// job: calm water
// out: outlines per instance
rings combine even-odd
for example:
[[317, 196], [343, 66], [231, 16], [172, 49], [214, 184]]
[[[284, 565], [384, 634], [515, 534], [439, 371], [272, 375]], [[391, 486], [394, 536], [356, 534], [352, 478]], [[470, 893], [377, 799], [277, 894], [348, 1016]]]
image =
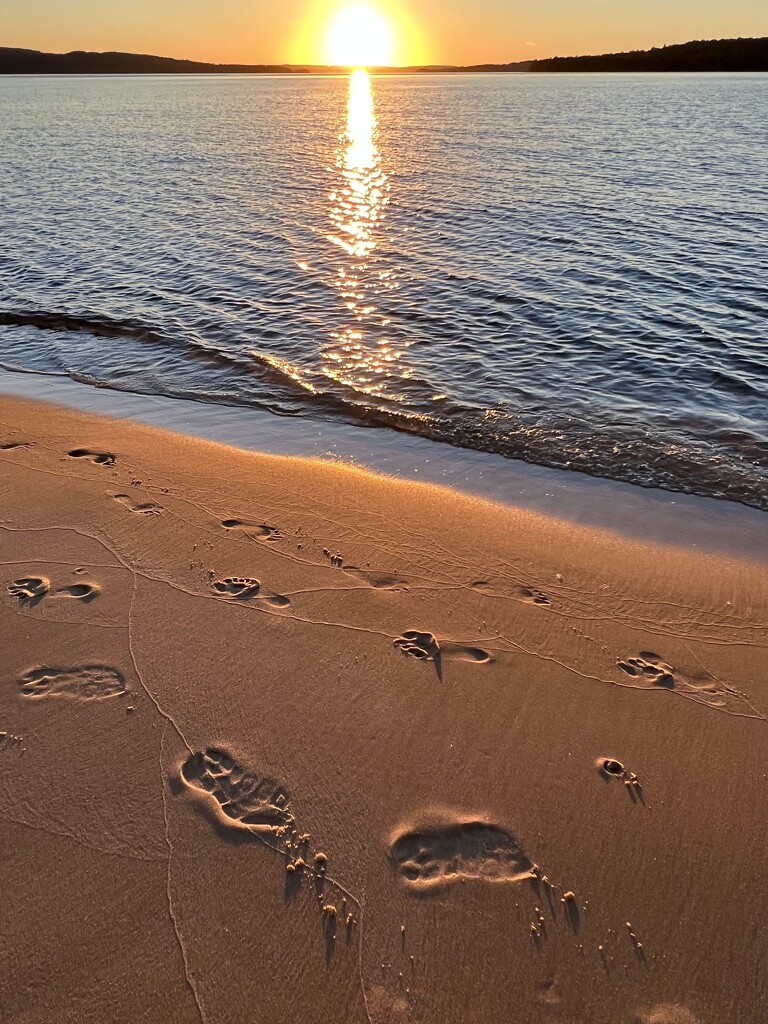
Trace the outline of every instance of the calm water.
[[5, 78], [0, 84], [0, 363], [5, 367], [70, 376], [101, 386], [393, 427], [469, 447], [613, 478], [740, 500], [768, 510], [768, 76], [440, 76], [372, 79], [360, 73], [351, 79], [269, 77], [109, 78]]

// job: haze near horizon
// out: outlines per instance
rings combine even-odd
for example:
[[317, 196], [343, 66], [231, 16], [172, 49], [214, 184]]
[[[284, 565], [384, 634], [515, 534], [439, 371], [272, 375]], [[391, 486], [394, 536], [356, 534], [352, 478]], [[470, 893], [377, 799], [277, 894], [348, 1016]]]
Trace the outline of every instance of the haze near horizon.
[[591, 0], [578, 11], [568, 0], [544, 0], [533, 10], [506, 4], [501, 0], [452, 0], [440, 6], [436, 0], [386, 0], [357, 3], [344, 0], [290, 0], [282, 5], [241, 0], [223, 0], [213, 9], [201, 0], [167, 0], [160, 12], [153, 0], [135, 0], [130, 6], [118, 0], [41, 0], [32, 8], [21, 0], [7, 0], [0, 30], [2, 44], [58, 52], [81, 50], [140, 52], [219, 63], [288, 63], [382, 65], [500, 63], [559, 55], [575, 55], [647, 48], [694, 39], [768, 35], [768, 7], [760, 0], [736, 0], [726, 7], [711, 0], [648, 1], [642, 8], [624, 9], [603, 0]]

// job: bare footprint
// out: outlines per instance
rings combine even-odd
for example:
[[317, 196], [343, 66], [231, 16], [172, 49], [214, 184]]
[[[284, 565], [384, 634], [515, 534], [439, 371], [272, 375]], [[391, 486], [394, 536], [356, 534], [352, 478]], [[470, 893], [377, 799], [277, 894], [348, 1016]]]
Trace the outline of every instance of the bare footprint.
[[246, 536], [253, 537], [259, 540], [273, 542], [280, 539], [280, 532], [279, 528], [268, 524], [254, 521], [235, 519], [227, 519], [220, 522], [223, 527], [228, 530], [238, 530], [243, 532]]
[[516, 590], [518, 599], [525, 603], [533, 604], [539, 606], [548, 606], [550, 602], [549, 598], [544, 593], [534, 588], [520, 587]]
[[441, 656], [441, 648], [435, 636], [430, 632], [414, 630], [405, 630], [402, 635], [394, 640], [394, 645], [400, 649], [406, 654], [424, 660], [435, 660]]
[[676, 693], [709, 707], [733, 714], [744, 715], [748, 717], [762, 717], [752, 706], [747, 695], [703, 673], [697, 678], [689, 677], [662, 659], [660, 655], [643, 650], [639, 655], [617, 661], [617, 666], [623, 674], [630, 677], [633, 681], [625, 684], [645, 689], [660, 689]]
[[216, 594], [231, 600], [244, 601], [258, 598], [260, 602], [276, 608], [283, 608], [288, 606], [292, 603], [287, 596], [264, 590], [259, 580], [251, 578], [230, 577], [219, 580], [214, 580], [211, 585]]
[[99, 465], [112, 466], [116, 463], [116, 455], [112, 453], [82, 448], [71, 450], [68, 454], [70, 458], [85, 459]]
[[365, 570], [353, 565], [343, 565], [343, 570], [346, 574], [360, 580], [375, 589], [382, 589], [400, 591], [406, 591], [410, 589], [409, 582], [403, 577], [390, 573], [375, 571]]
[[88, 603], [98, 597], [101, 592], [101, 588], [95, 584], [72, 584], [56, 590], [52, 595], [52, 597], [60, 596], [77, 600]]
[[260, 581], [250, 578], [231, 577], [220, 580], [214, 580], [212, 584], [214, 591], [221, 596], [237, 600], [247, 600], [257, 596], [261, 587]]
[[678, 1004], [666, 1003], [656, 1005], [649, 1010], [639, 1012], [634, 1018], [637, 1024], [699, 1024], [699, 1020], [685, 1007]]
[[190, 788], [208, 794], [217, 803], [222, 814], [229, 818], [231, 824], [249, 828], [259, 827], [292, 826], [294, 819], [288, 808], [289, 798], [287, 793], [278, 783], [261, 775], [248, 772], [223, 750], [209, 748], [203, 752], [194, 753], [184, 762], [180, 773], [183, 780]]
[[85, 665], [69, 668], [58, 668], [42, 667], [31, 670], [18, 679], [21, 695], [37, 699], [52, 696], [61, 696], [85, 699], [101, 699], [123, 695], [128, 689], [123, 676], [117, 669], [102, 665]]
[[402, 881], [408, 888], [418, 892], [426, 892], [461, 881], [474, 880], [489, 882], [513, 882], [535, 878], [534, 867], [515, 837], [499, 826], [481, 820], [450, 815], [443, 815], [418, 827], [408, 827], [395, 833], [390, 844], [389, 857]]
[[136, 503], [132, 501], [129, 495], [125, 494], [114, 495], [114, 500], [127, 508], [134, 513], [151, 516], [161, 514], [164, 510], [162, 506], [150, 501], [142, 503]]
[[13, 442], [9, 441], [0, 443], [0, 451], [5, 451], [28, 448], [35, 446], [33, 442]]
[[430, 660], [436, 662], [444, 658], [451, 658], [478, 663], [488, 663], [491, 659], [491, 655], [482, 648], [459, 644], [449, 641], [439, 642], [431, 632], [415, 630], [407, 630], [399, 637], [394, 640], [394, 645], [400, 649], [406, 654], [422, 660]]
[[617, 662], [619, 668], [626, 674], [645, 682], [650, 686], [657, 686], [667, 688], [674, 688], [675, 682], [674, 671], [672, 667], [661, 660], [659, 656], [650, 652], [641, 652], [640, 657], [630, 657], [625, 660]]
[[100, 594], [101, 590], [97, 584], [72, 584], [53, 590], [49, 579], [42, 577], [19, 578], [7, 586], [8, 594], [18, 599], [21, 604], [30, 607], [34, 607], [46, 597], [46, 604], [51, 600], [59, 597], [75, 599], [87, 603], [93, 600]]
[[7, 588], [9, 594], [14, 597], [18, 598], [20, 603], [32, 605], [37, 604], [50, 590], [50, 581], [44, 577], [30, 577], [18, 579], [9, 584]]

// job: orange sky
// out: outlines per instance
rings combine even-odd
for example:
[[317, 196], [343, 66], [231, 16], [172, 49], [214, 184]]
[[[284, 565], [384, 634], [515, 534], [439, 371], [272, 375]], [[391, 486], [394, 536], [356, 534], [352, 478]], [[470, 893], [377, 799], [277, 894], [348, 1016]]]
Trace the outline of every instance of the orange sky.
[[[559, 54], [564, 55], [648, 47], [692, 39], [768, 35], [768, 2], [761, 0], [646, 0], [642, 4], [602, 0], [536, 0], [536, 4], [499, 0], [370, 0], [370, 5], [391, 19], [396, 44], [394, 64], [504, 62]], [[332, 15], [349, 0], [191, 0], [2, 0], [0, 44], [56, 51], [82, 49], [142, 52], [220, 62], [263, 63], [301, 62], [322, 63], [329, 61], [323, 35]]]

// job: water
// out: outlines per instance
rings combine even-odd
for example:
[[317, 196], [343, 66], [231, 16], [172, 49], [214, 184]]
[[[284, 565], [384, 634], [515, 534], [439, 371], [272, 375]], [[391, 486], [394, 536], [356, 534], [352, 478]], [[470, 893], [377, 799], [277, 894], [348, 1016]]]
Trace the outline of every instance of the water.
[[0, 366], [43, 374], [61, 374], [102, 387], [272, 410], [276, 413], [391, 427], [461, 446], [625, 481], [738, 500], [768, 510], [768, 266], [767, 75], [412, 76], [370, 79], [360, 72], [351, 79], [302, 77], [6, 78], [0, 82]]

